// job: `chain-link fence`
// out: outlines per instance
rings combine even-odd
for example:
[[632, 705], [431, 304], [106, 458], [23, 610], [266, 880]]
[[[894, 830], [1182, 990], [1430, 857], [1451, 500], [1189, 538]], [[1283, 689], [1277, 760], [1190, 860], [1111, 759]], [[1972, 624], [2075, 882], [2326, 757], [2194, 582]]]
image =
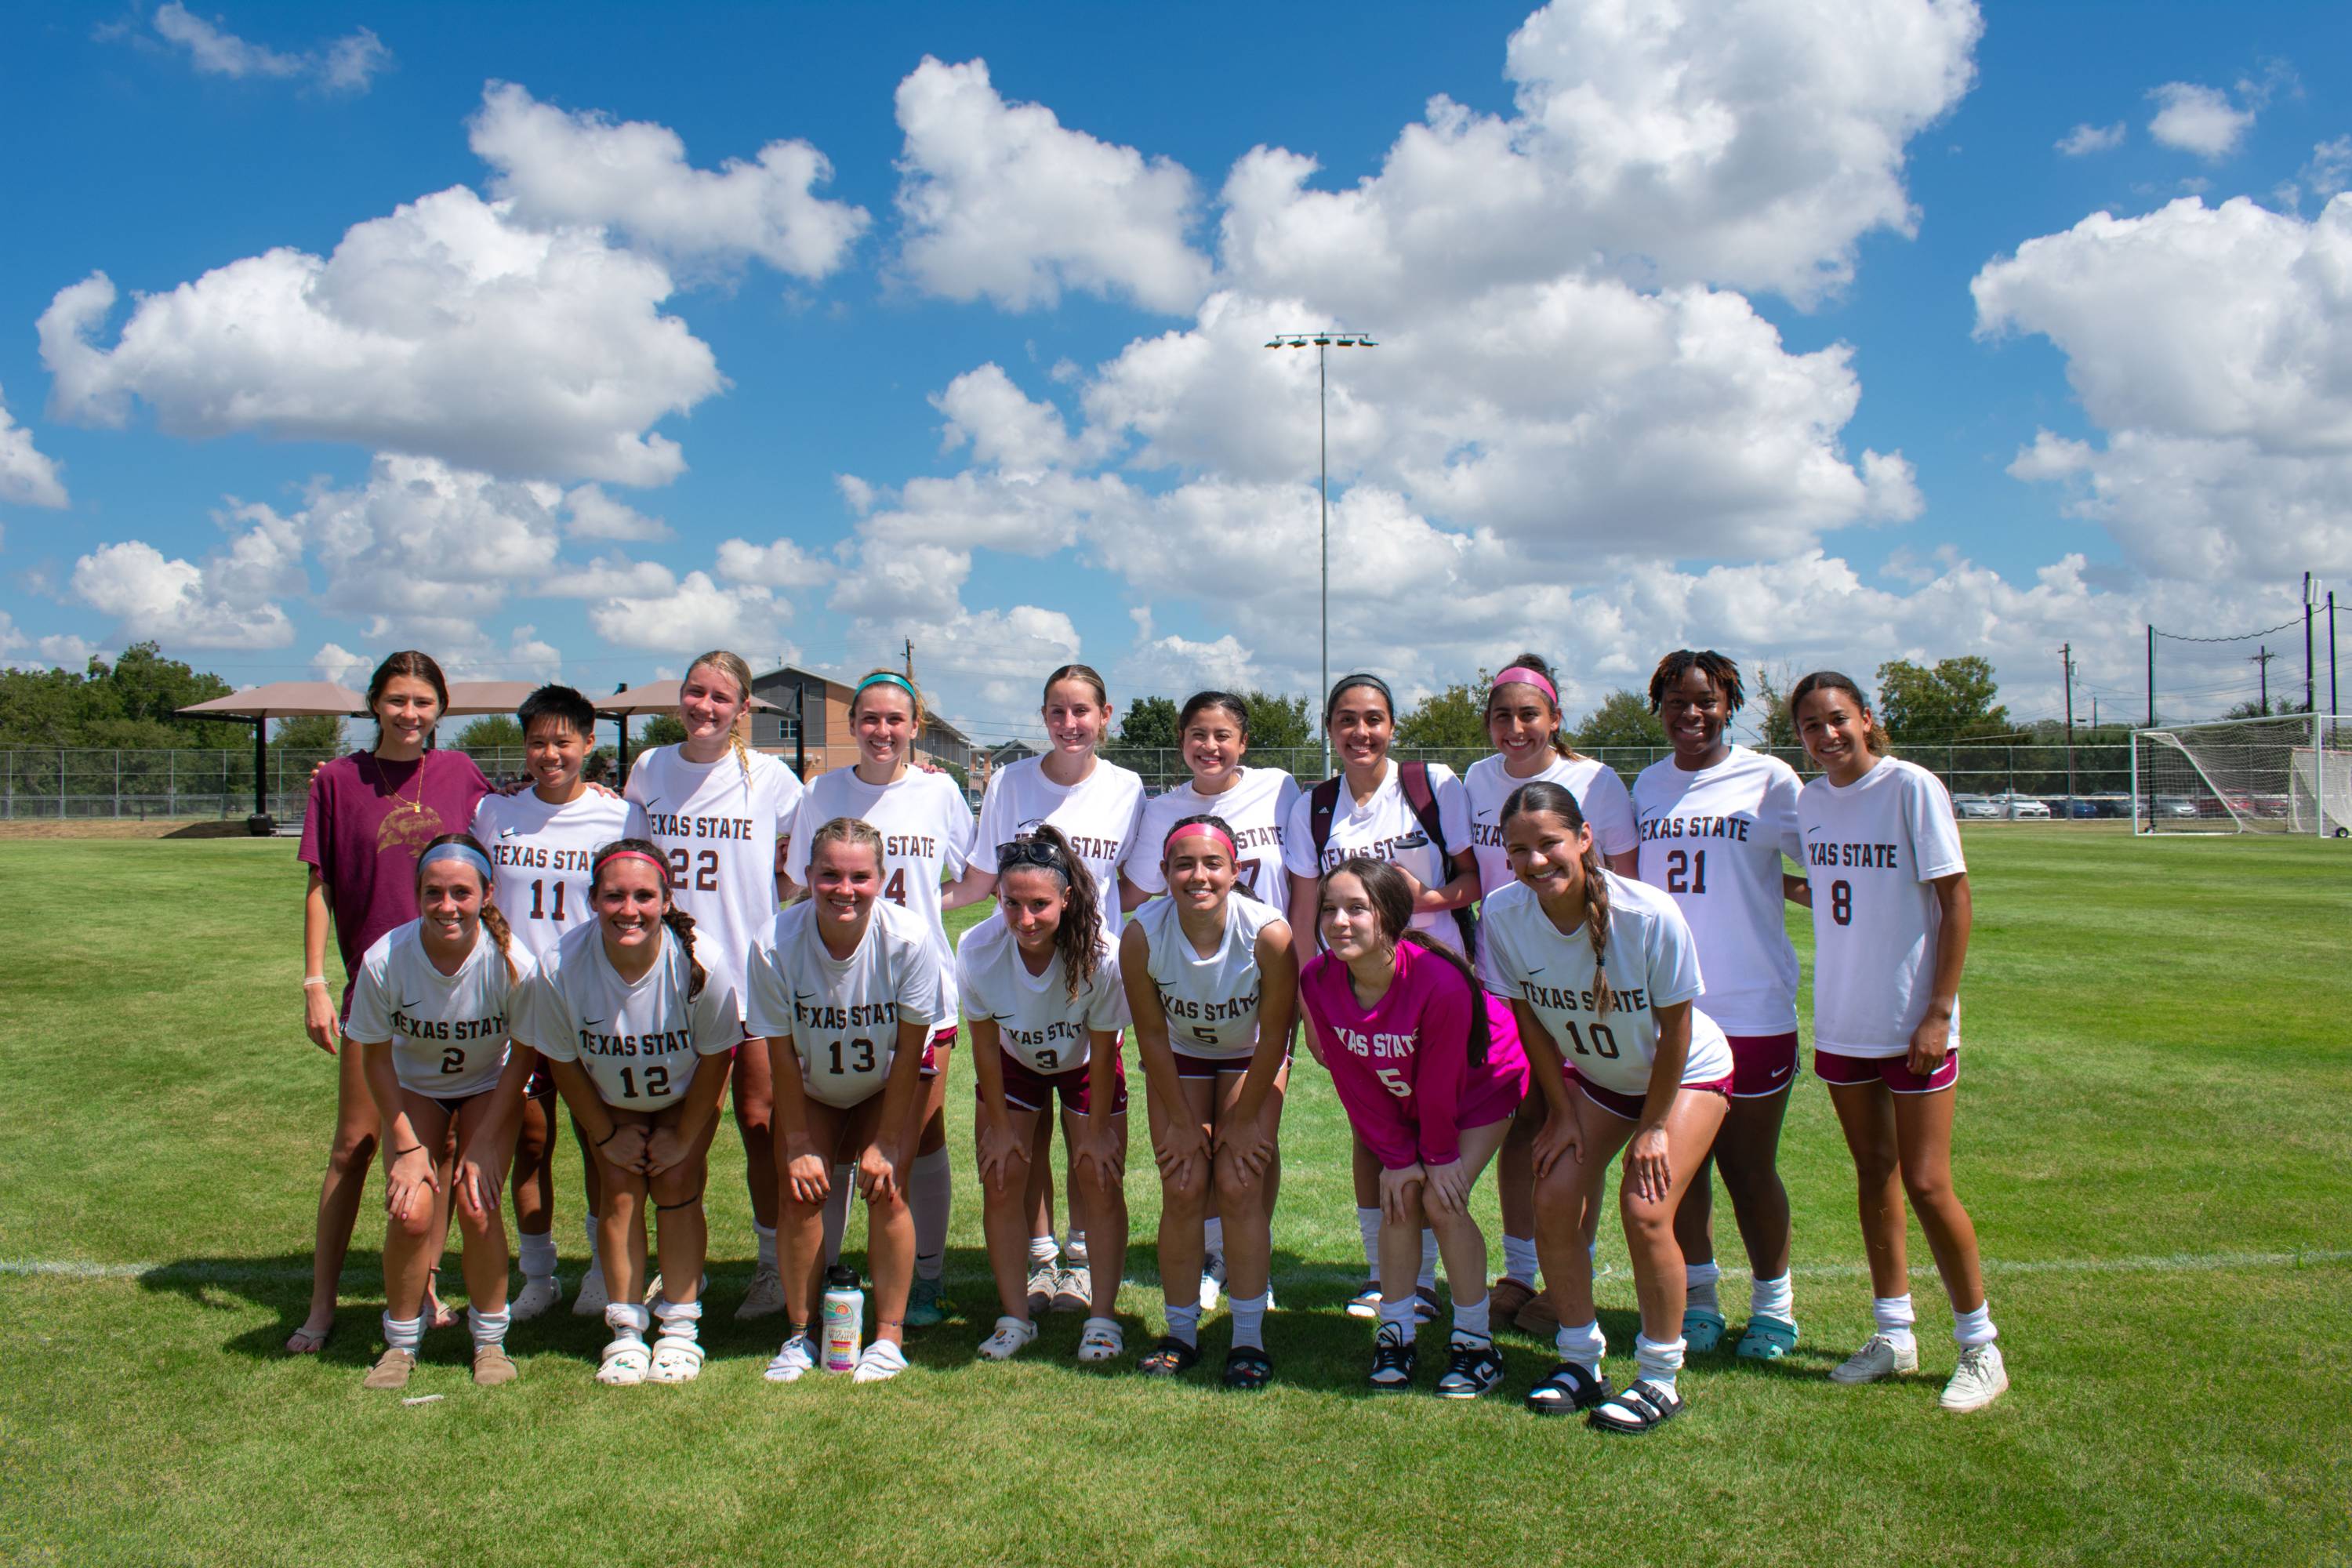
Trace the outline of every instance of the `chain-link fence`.
[[[0, 816], [8, 818], [241, 819], [254, 810], [254, 761], [250, 750], [119, 751], [29, 748], [0, 750]], [[1951, 791], [1964, 817], [2059, 816], [2069, 813], [2068, 749], [2064, 745], [1975, 745], [1902, 747], [1900, 754], [1935, 773]], [[2084, 745], [2073, 748], [2072, 816], [2129, 817], [2130, 748], [2126, 745]], [[267, 757], [268, 810], [284, 823], [300, 819], [311, 770], [333, 752], [271, 748]], [[1139, 773], [1154, 794], [1182, 783], [1191, 775], [1177, 751], [1109, 746], [1102, 755]], [[1286, 750], [1253, 749], [1250, 764], [1284, 768], [1306, 784], [1322, 775], [1320, 745]], [[1590, 752], [1613, 769], [1630, 785], [1641, 770], [1669, 753], [1667, 749], [1608, 747]], [[519, 748], [469, 752], [494, 784], [522, 776], [526, 758]], [[1465, 772], [1486, 752], [1475, 750], [1406, 752], [1397, 755], [1418, 757]], [[1800, 750], [1775, 752], [1805, 775], [1814, 771]]]

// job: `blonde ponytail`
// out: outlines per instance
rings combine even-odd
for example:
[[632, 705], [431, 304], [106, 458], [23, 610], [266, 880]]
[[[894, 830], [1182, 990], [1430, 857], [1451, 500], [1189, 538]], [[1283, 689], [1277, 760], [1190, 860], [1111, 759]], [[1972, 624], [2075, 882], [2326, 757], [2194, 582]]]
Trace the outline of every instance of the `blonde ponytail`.
[[[714, 649], [699, 655], [691, 661], [687, 673], [690, 677], [695, 669], [706, 666], [715, 668], [735, 682], [747, 715], [752, 694], [752, 673], [747, 661], [740, 655], [726, 649]], [[742, 716], [739, 715], [737, 722], [730, 725], [729, 741], [747, 791], [751, 783], [748, 749], [742, 738]]]

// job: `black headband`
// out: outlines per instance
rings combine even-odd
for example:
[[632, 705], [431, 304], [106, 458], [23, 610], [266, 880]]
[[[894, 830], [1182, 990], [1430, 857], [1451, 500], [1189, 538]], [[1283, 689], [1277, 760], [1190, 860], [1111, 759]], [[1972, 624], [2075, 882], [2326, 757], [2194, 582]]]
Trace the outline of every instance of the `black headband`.
[[1385, 681], [1377, 676], [1367, 672], [1359, 672], [1345, 676], [1332, 686], [1327, 699], [1325, 713], [1327, 717], [1335, 710], [1338, 699], [1346, 690], [1358, 686], [1369, 686], [1377, 689], [1382, 697], [1392, 719], [1397, 710], [1392, 694]]

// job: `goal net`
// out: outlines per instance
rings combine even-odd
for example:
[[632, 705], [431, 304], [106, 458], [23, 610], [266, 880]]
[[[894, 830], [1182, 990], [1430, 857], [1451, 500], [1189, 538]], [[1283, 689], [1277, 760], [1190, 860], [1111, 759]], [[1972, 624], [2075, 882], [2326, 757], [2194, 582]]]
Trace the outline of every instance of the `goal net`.
[[2320, 715], [2294, 715], [2143, 729], [2133, 733], [2135, 831], [2142, 833], [2257, 833], [2352, 837], [2352, 722]]

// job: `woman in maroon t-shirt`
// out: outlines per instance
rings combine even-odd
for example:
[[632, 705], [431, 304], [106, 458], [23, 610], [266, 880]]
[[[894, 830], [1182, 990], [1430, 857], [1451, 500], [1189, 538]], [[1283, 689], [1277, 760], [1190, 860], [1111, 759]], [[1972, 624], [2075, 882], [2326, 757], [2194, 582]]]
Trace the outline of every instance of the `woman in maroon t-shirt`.
[[[375, 669], [367, 690], [367, 705], [379, 727], [374, 749], [337, 758], [320, 768], [312, 777], [299, 858], [310, 868], [305, 900], [303, 989], [306, 1029], [312, 1043], [339, 1059], [338, 1120], [317, 1211], [312, 1300], [305, 1322], [285, 1343], [289, 1353], [314, 1353], [333, 1330], [338, 1281], [378, 1143], [379, 1118], [366, 1082], [361, 1052], [338, 1052], [351, 982], [369, 947], [385, 932], [417, 918], [415, 888], [418, 855], [436, 836], [466, 830], [489, 784], [465, 753], [426, 750], [433, 728], [448, 703], [446, 684], [436, 662], [420, 651], [392, 654]], [[325, 971], [326, 943], [331, 922], [346, 978], [339, 1006]]]

